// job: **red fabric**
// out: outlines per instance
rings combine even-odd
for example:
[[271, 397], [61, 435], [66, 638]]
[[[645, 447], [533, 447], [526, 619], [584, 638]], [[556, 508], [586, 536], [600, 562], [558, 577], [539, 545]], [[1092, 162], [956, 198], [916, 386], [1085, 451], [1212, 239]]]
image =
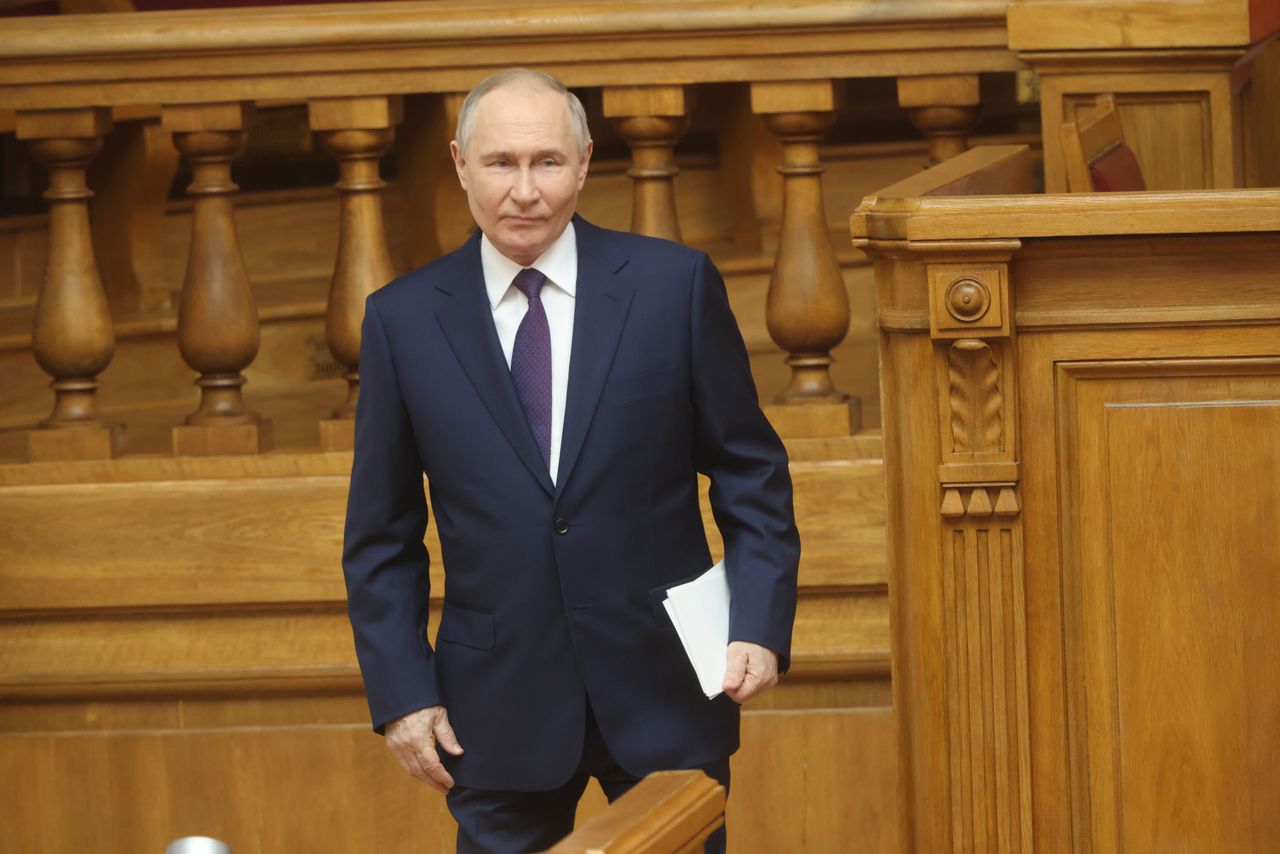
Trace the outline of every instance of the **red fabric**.
[[1131, 191], [1144, 191], [1146, 188], [1139, 164], [1132, 150], [1125, 145], [1121, 144], [1109, 150], [1088, 165], [1092, 185], [1094, 192]]

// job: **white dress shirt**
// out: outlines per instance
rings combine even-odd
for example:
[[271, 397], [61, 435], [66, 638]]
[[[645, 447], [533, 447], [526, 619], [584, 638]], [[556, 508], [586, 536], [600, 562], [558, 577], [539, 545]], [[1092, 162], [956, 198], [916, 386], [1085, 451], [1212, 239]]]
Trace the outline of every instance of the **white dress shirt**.
[[[557, 240], [531, 265], [548, 279], [540, 294], [549, 325], [552, 363], [552, 393], [550, 451], [550, 477], [554, 484], [557, 477], [565, 410], [574, 317], [577, 271], [576, 237], [574, 227], [571, 221]], [[481, 259], [486, 288], [499, 340], [507, 363], [510, 368], [515, 336], [527, 310], [529, 299], [511, 283], [523, 267], [500, 253], [485, 235], [481, 237]]]

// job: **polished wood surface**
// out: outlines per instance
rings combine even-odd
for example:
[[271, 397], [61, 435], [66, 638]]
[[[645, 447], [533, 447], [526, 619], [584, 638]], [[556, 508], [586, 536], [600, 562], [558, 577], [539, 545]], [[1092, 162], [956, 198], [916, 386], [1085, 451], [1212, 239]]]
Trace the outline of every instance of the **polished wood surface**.
[[648, 776], [601, 813], [586, 821], [547, 851], [557, 854], [672, 854], [697, 851], [710, 833], [724, 824], [725, 789], [699, 771], [655, 772]]
[[[1280, 825], [1269, 817], [1280, 784], [1274, 662], [1258, 652], [1277, 643], [1278, 544], [1271, 520], [1280, 509], [1276, 478], [1280, 361], [1280, 191], [1208, 191], [1196, 193], [953, 196], [950, 187], [978, 194], [1010, 189], [1018, 152], [975, 150], [865, 200], [852, 220], [854, 240], [876, 259], [882, 357], [895, 708], [899, 718], [902, 834], [910, 851], [1270, 851], [1280, 845]], [[971, 181], [955, 174], [972, 165]]]

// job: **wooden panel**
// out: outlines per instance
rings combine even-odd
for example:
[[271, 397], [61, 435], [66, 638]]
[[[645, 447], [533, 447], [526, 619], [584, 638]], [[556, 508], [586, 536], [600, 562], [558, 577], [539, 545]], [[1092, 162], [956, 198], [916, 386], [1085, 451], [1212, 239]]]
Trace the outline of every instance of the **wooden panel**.
[[1065, 455], [1063, 592], [1080, 625], [1068, 624], [1066, 654], [1078, 677], [1068, 680], [1068, 707], [1085, 749], [1073, 771], [1077, 791], [1088, 791], [1087, 832], [1097, 850], [1264, 852], [1280, 847], [1280, 816], [1273, 808], [1280, 796], [1280, 662], [1270, 652], [1280, 647], [1280, 631], [1274, 618], [1280, 590], [1280, 480], [1259, 473], [1280, 471], [1280, 361], [1263, 359], [1067, 365], [1060, 368], [1062, 431]]
[[[1180, 93], [1127, 93], [1116, 95], [1117, 112], [1123, 131], [1124, 142], [1137, 156], [1147, 190], [1207, 189], [1215, 186], [1212, 154], [1214, 129], [1210, 111], [1209, 92], [1192, 92]], [[1070, 95], [1065, 98], [1064, 110], [1067, 120], [1080, 122], [1083, 114], [1093, 106], [1094, 96]], [[1223, 128], [1218, 132], [1229, 133], [1229, 128]]]
[[[441, 798], [404, 775], [380, 740], [362, 723], [310, 724], [269, 727], [162, 728], [149, 732], [91, 732], [0, 736], [0, 822], [4, 824], [6, 851], [97, 851], [106, 854], [161, 850], [166, 842], [181, 835], [206, 834], [228, 841], [236, 851], [305, 851], [317, 854], [375, 851], [391, 853], [452, 850], [454, 827]], [[730, 850], [750, 854], [784, 851], [841, 851], [855, 838], [859, 852], [882, 854], [897, 851], [894, 800], [896, 773], [892, 714], [886, 710], [813, 711], [746, 713], [743, 723], [743, 749], [735, 756], [728, 812]], [[598, 813], [604, 801], [594, 786], [579, 811], [579, 819]]]

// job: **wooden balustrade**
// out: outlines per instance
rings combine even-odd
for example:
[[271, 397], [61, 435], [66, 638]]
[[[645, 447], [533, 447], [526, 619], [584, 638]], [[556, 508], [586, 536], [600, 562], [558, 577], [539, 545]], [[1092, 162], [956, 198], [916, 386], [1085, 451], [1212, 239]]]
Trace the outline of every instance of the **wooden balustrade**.
[[244, 124], [248, 107], [242, 103], [166, 106], [163, 113], [164, 126], [174, 132], [175, 145], [190, 165], [194, 176], [187, 192], [194, 197], [192, 236], [179, 310], [178, 341], [183, 360], [200, 374], [197, 383], [201, 391], [199, 406], [173, 432], [174, 453], [194, 455], [257, 453], [269, 445], [269, 424], [247, 408], [240, 388], [246, 383], [242, 371], [253, 361], [259, 347], [259, 327], [256, 306], [238, 247], [231, 195], [239, 188], [231, 181], [230, 163], [244, 149]]
[[[260, 343], [257, 311], [236, 238], [230, 167], [244, 143], [247, 105], [266, 99], [306, 100], [319, 142], [339, 163], [340, 232], [326, 315], [326, 341], [348, 380], [347, 399], [319, 426], [322, 448], [350, 448], [352, 415], [359, 390], [359, 328], [364, 297], [395, 274], [382, 214], [378, 161], [400, 129], [397, 258], [417, 265], [453, 247], [470, 227], [443, 145], [451, 135], [463, 91], [507, 63], [518, 43], [522, 62], [554, 74], [575, 88], [603, 88], [603, 112], [632, 151], [632, 229], [678, 241], [683, 237], [676, 204], [674, 146], [691, 123], [696, 85], [738, 82], [779, 142], [782, 210], [766, 311], [767, 331], [786, 354], [792, 382], [769, 414], [790, 437], [847, 435], [860, 427], [860, 404], [831, 382], [831, 351], [849, 330], [850, 307], [824, 212], [819, 145], [834, 116], [840, 79], [853, 76], [902, 77], [901, 102], [929, 138], [935, 160], [960, 150], [976, 114], [976, 74], [1022, 67], [1005, 46], [1003, 1], [907, 0], [892, 6], [777, 0], [745, 7], [727, 0], [659, 0], [618, 15], [614, 9], [546, 4], [527, 11], [519, 31], [466, 4], [444, 0], [415, 7], [375, 2], [347, 11], [260, 8], [223, 12], [148, 13], [145, 28], [126, 15], [0, 21], [0, 110], [18, 110], [33, 141], [36, 115], [92, 116], [90, 130], [60, 137], [51, 131], [35, 145], [62, 187], [52, 201], [50, 269], [36, 323], [36, 354], [55, 381], [55, 413], [31, 440], [32, 458], [106, 456], [121, 434], [103, 423], [94, 406], [95, 377], [111, 357], [111, 322], [88, 239], [83, 166], [109, 127], [107, 106], [140, 117], [161, 113], [161, 122], [124, 146], [118, 157], [148, 170], [145, 197], [118, 190], [128, 179], [110, 175], [123, 202], [110, 210], [162, 213], [160, 186], [173, 165], [154, 150], [168, 133], [194, 173], [192, 238], [179, 309], [178, 341], [183, 360], [199, 374], [200, 403], [171, 434], [175, 454], [256, 454], [271, 444], [270, 423], [247, 406], [241, 390]], [[109, 290], [127, 310], [165, 305], [168, 289], [150, 270], [144, 283], [126, 251], [111, 258]], [[773, 243], [768, 223], [764, 234], [739, 244], [757, 250]], [[754, 175], [774, 151], [766, 146], [749, 161]], [[138, 232], [115, 223], [111, 233], [135, 241]], [[79, 424], [74, 442], [54, 427]], [[810, 80], [817, 57], [828, 79]], [[751, 116], [743, 105], [733, 133]]]
[[619, 798], [603, 812], [587, 821], [548, 850], [547, 854], [670, 854], [698, 851], [708, 836], [723, 824], [726, 795], [724, 788], [700, 771], [667, 771], [650, 774]]
[[111, 362], [115, 340], [109, 309], [93, 253], [87, 202], [91, 194], [84, 180], [89, 162], [101, 149], [111, 122], [109, 111], [101, 108], [18, 112], [16, 135], [31, 142], [33, 154], [49, 171], [49, 188], [44, 195], [50, 204], [46, 268], [37, 303], [33, 335], [33, 352], [42, 369], [53, 377], [55, 400], [52, 412], [28, 438], [29, 457], [34, 460], [110, 458], [118, 448], [122, 427], [107, 424], [97, 410], [97, 376]]
[[338, 160], [341, 178], [336, 186], [340, 196], [340, 236], [326, 315], [326, 341], [333, 356], [347, 368], [348, 395], [346, 401], [335, 411], [333, 417], [320, 423], [321, 446], [326, 450], [351, 450], [354, 446], [354, 418], [359, 389], [358, 363], [365, 297], [395, 277], [382, 218], [381, 191], [385, 184], [379, 173], [379, 160], [392, 144], [395, 126], [403, 119], [403, 106], [400, 97], [313, 99], [309, 105], [310, 125], [319, 135], [323, 147]]

